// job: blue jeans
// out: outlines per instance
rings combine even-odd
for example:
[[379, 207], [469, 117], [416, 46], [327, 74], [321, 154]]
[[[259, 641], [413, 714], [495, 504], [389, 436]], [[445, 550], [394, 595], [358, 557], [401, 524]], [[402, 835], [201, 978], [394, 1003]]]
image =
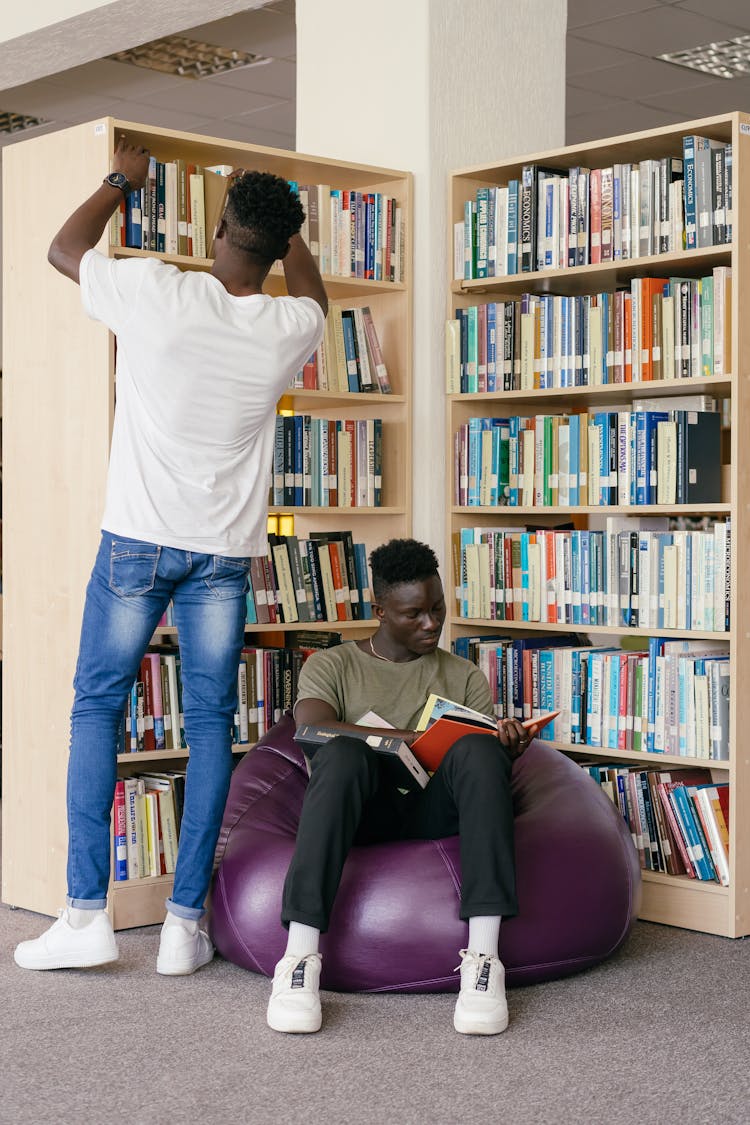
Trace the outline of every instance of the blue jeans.
[[128, 695], [151, 637], [171, 598], [178, 632], [182, 667], [184, 720], [189, 752], [183, 811], [173, 892], [166, 906], [181, 918], [201, 918], [232, 770], [231, 736], [237, 697], [237, 673], [244, 636], [249, 558], [214, 556], [133, 540], [104, 531], [87, 590], [74, 688], [67, 793], [69, 840], [67, 872], [69, 906], [95, 910], [105, 906], [110, 874], [111, 815], [117, 771], [118, 735]]

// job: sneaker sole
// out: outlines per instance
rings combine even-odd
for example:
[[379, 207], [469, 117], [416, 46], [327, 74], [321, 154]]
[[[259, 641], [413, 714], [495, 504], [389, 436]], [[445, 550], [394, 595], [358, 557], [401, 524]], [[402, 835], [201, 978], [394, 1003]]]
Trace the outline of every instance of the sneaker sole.
[[157, 960], [156, 972], [161, 975], [174, 976], [190, 975], [211, 962], [214, 956], [212, 951], [211, 956], [197, 962], [173, 962], [169, 964]]
[[119, 959], [119, 950], [105, 955], [95, 956], [82, 954], [77, 957], [51, 958], [43, 963], [37, 960], [33, 962], [25, 960], [14, 952], [14, 961], [19, 967], [29, 970], [37, 970], [41, 971], [71, 968], [91, 968], [115, 962]]
[[492, 1035], [499, 1034], [507, 1029], [509, 1022], [509, 1016], [506, 1014], [504, 1018], [494, 1022], [490, 1021], [482, 1022], [469, 1016], [462, 1018], [459, 1014], [454, 1014], [454, 1027], [456, 1031], [462, 1034], [475, 1035]]
[[286, 1013], [281, 1017], [276, 1017], [269, 1011], [267, 1015], [267, 1024], [274, 1031], [291, 1034], [309, 1034], [318, 1032], [322, 1025], [322, 1013], [312, 1013], [308, 1019], [298, 1019], [293, 1023]]

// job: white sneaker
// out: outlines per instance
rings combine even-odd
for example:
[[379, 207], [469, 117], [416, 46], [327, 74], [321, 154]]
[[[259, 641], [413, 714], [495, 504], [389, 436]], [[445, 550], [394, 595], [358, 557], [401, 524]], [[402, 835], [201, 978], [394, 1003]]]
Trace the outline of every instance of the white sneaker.
[[467, 950], [461, 950], [460, 990], [454, 1013], [454, 1029], [462, 1034], [492, 1035], [507, 1029], [509, 1018], [504, 984], [505, 972], [499, 957], [476, 954]]
[[93, 967], [119, 960], [119, 951], [110, 919], [105, 910], [95, 910], [96, 916], [87, 925], [76, 929], [70, 924], [68, 907], [59, 912], [58, 920], [37, 939], [21, 942], [14, 951], [14, 960], [20, 967], [33, 970]]
[[189, 975], [210, 962], [214, 956], [214, 948], [206, 932], [197, 928], [194, 933], [188, 928], [175, 922], [166, 923], [162, 926], [156, 969], [160, 975]]
[[319, 1031], [322, 1023], [322, 1014], [319, 993], [319, 983], [321, 968], [321, 955], [316, 953], [301, 958], [294, 955], [284, 956], [275, 967], [271, 997], [267, 1008], [267, 1023], [273, 1030], [290, 1033], [310, 1033]]

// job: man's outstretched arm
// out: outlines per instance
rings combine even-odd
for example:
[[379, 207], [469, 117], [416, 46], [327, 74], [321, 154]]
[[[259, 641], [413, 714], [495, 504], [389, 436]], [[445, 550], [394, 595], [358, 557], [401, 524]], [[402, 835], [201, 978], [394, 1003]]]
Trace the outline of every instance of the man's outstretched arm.
[[[66, 221], [51, 243], [48, 253], [48, 260], [60, 273], [79, 284], [79, 264], [84, 254], [98, 243], [112, 214], [118, 208], [123, 197], [122, 189], [104, 182]], [[121, 139], [114, 155], [113, 171], [124, 173], [133, 191], [142, 188], [148, 176], [149, 153], [141, 146], [132, 146]]]
[[304, 296], [309, 297], [316, 301], [327, 316], [328, 298], [318, 268], [310, 251], [299, 233], [292, 236], [287, 253], [282, 261], [285, 275], [287, 290], [290, 296], [297, 297]]

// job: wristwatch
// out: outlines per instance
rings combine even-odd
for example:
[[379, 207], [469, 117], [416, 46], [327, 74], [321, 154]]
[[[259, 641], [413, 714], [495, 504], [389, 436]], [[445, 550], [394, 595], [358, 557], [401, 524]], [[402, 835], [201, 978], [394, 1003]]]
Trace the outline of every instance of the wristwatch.
[[104, 178], [103, 182], [121, 190], [125, 196], [129, 195], [134, 189], [124, 173], [120, 171], [111, 172], [111, 173]]

